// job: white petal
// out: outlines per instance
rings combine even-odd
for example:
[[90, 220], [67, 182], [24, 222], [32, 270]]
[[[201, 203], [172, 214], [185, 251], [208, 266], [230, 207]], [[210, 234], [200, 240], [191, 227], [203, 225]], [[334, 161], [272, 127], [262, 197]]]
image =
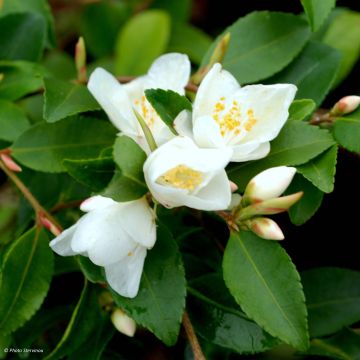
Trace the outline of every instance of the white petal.
[[215, 64], [207, 74], [202, 81], [197, 92], [193, 108], [193, 118], [195, 123], [199, 117], [204, 116], [209, 116], [212, 114], [215, 103], [218, 102], [221, 97], [226, 97], [232, 94], [240, 88], [240, 86], [236, 79], [227, 71], [222, 69], [220, 64]]
[[103, 208], [107, 207], [116, 203], [115, 201], [110, 198], [101, 196], [100, 195], [96, 195], [85, 200], [81, 203], [80, 208], [83, 212], [88, 212], [94, 210]]
[[174, 127], [178, 134], [182, 136], [187, 137], [193, 139], [192, 122], [191, 112], [187, 110], [184, 110], [178, 114], [174, 121]]
[[77, 252], [74, 252], [71, 247], [71, 242], [74, 234], [77, 227], [77, 224], [75, 224], [69, 228], [65, 230], [58, 236], [49, 243], [49, 244], [53, 251], [62, 256], [72, 256], [77, 254]]
[[120, 261], [110, 265], [105, 266], [105, 272], [106, 278], [110, 286], [119, 294], [126, 297], [132, 298], [136, 296], [138, 292], [145, 258], [147, 251], [147, 249], [139, 245], [131, 256], [127, 256]]
[[247, 143], [234, 146], [233, 149], [233, 155], [231, 159], [231, 161], [236, 162], [240, 162], [252, 160], [255, 160], [263, 158], [269, 154], [270, 150], [270, 143], [268, 142], [260, 143], [262, 144], [252, 142], [251, 143]]
[[197, 118], [194, 124], [193, 130], [195, 142], [201, 147], [210, 148], [220, 148], [225, 146], [224, 140], [221, 134], [220, 128], [217, 122], [210, 116], [202, 116]]
[[138, 131], [137, 121], [133, 113], [131, 101], [124, 88], [115, 77], [105, 70], [101, 68], [96, 68], [89, 78], [88, 87], [89, 90], [107, 114], [114, 125], [120, 130], [126, 134], [136, 135]]
[[188, 82], [190, 77], [191, 65], [187, 55], [176, 53], [168, 53], [157, 58], [151, 66], [148, 72], [146, 88], [159, 88], [167, 90], [167, 89], [172, 90], [182, 95], [186, 92], [184, 89]]

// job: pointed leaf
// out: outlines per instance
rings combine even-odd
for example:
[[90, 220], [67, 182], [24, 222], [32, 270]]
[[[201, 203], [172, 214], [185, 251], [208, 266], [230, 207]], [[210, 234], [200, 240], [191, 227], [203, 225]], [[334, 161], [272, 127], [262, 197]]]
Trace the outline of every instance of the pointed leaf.
[[289, 109], [289, 121], [295, 120], [298, 121], [304, 120], [307, 117], [315, 110], [316, 106], [315, 102], [313, 100], [309, 99], [303, 99], [299, 100], [294, 100]]
[[309, 22], [313, 31], [317, 31], [321, 26], [329, 15], [331, 10], [335, 7], [336, 0], [320, 0], [322, 1], [314, 0], [300, 0], [303, 6]]
[[239, 233], [232, 233], [225, 251], [223, 261], [224, 281], [237, 302], [248, 316], [253, 319], [261, 326], [272, 335], [300, 350], [306, 350], [309, 342], [307, 327], [305, 300], [300, 281], [300, 277], [289, 257], [278, 243], [261, 239], [249, 232], [243, 232]]

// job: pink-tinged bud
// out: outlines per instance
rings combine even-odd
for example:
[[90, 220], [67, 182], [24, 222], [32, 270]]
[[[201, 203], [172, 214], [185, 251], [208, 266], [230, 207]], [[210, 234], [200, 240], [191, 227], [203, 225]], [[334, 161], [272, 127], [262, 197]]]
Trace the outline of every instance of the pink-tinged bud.
[[237, 183], [236, 185], [234, 182], [230, 181], [230, 188], [232, 193], [236, 192], [238, 189]]
[[357, 96], [354, 95], [350, 96], [346, 96], [339, 100], [333, 107], [330, 112], [331, 115], [344, 115], [352, 112], [358, 108], [360, 104], [360, 96]]
[[111, 320], [116, 329], [123, 334], [124, 334], [130, 337], [133, 337], [135, 333], [136, 329], [136, 325], [135, 321], [124, 313], [121, 309], [117, 308], [118, 309], [115, 309], [111, 316]]
[[78, 81], [82, 83], [85, 83], [87, 79], [86, 68], [86, 49], [84, 39], [80, 37], [75, 47], [75, 61], [78, 77]]
[[245, 190], [244, 195], [244, 200], [247, 204], [275, 198], [279, 197], [286, 189], [291, 182], [296, 172], [296, 168], [292, 167], [283, 166], [279, 166], [268, 169], [260, 173], [250, 180]]
[[55, 225], [47, 218], [44, 215], [40, 214], [39, 218], [42, 225], [53, 234], [53, 235], [58, 236], [61, 234], [61, 230]]
[[[3, 80], [5, 75], [3, 74], [5, 73], [0, 73], [0, 82]], [[0, 0], [0, 1], [1, 1], [2, 0]]]
[[21, 172], [22, 170], [22, 168], [16, 163], [14, 161], [9, 155], [5, 154], [1, 154], [0, 157], [1, 159], [4, 163], [6, 167], [10, 170], [14, 172]]
[[257, 235], [262, 238], [272, 240], [283, 240], [284, 236], [282, 231], [275, 221], [269, 218], [262, 217], [258, 217], [247, 221], [247, 223], [246, 223], [249, 229]]

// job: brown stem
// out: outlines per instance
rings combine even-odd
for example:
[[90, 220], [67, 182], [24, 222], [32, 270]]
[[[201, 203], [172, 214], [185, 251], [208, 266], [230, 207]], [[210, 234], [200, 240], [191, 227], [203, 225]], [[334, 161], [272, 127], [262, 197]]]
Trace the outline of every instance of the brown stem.
[[206, 360], [201, 348], [195, 332], [189, 317], [186, 311], [185, 310], [183, 317], [183, 325], [188, 339], [192, 348], [195, 360]]
[[78, 199], [80, 200], [76, 200], [65, 203], [60, 203], [56, 205], [52, 208], [50, 209], [50, 213], [55, 213], [60, 211], [64, 209], [68, 209], [78, 207], [82, 204], [81, 203], [86, 199]]

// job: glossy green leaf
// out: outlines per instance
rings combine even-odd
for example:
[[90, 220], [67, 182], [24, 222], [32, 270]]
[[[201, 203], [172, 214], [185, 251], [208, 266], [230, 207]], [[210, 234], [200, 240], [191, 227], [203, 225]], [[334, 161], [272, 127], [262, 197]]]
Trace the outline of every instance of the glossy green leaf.
[[45, 38], [46, 24], [44, 19], [41, 15], [34, 13], [20, 13], [18, 14], [10, 14], [4, 17], [0, 17], [0, 31], [1, 37], [0, 58], [4, 60], [17, 60], [36, 61], [40, 59], [45, 45]]
[[224, 279], [227, 286], [237, 302], [248, 316], [253, 319], [270, 334], [276, 337], [300, 350], [306, 350], [309, 344], [307, 328], [307, 313], [305, 305], [305, 299], [302, 289], [299, 276], [294, 265], [289, 257], [278, 243], [262, 239], [251, 233], [242, 231], [241, 233], [232, 233], [224, 253], [223, 265]]
[[335, 7], [336, 0], [320, 0], [322, 1], [314, 0], [300, 0], [303, 6], [309, 22], [313, 31], [317, 31], [321, 26], [329, 15], [331, 10]]
[[268, 168], [283, 165], [302, 165], [323, 152], [334, 144], [334, 140], [327, 130], [322, 130], [303, 122], [289, 121], [284, 127], [277, 138], [271, 144], [271, 150], [268, 156], [260, 160], [237, 164], [230, 167], [228, 174], [232, 180], [238, 185], [242, 192], [251, 178], [262, 171]]
[[301, 99], [306, 98], [314, 100], [317, 105], [319, 106], [331, 88], [332, 85], [335, 80], [340, 64], [341, 57], [338, 51], [324, 44], [316, 42], [310, 42], [297, 58], [287, 67], [282, 71], [268, 80], [266, 81], [269, 83], [290, 83], [295, 84], [298, 88], [296, 96], [297, 99]]
[[51, 73], [52, 77], [62, 80], [70, 81], [76, 79], [77, 73], [74, 58], [69, 54], [63, 51], [56, 50], [47, 54], [42, 62], [43, 66]]
[[13, 141], [27, 129], [30, 125], [29, 121], [22, 110], [14, 104], [8, 101], [0, 99], [0, 139], [7, 141]]
[[333, 191], [335, 178], [337, 155], [337, 147], [338, 146], [334, 145], [323, 153], [319, 155], [305, 164], [297, 167], [298, 172], [299, 172], [314, 185], [322, 191], [322, 192], [329, 193]]
[[88, 257], [82, 256], [79, 255], [77, 258], [80, 268], [88, 280], [94, 283], [105, 283], [105, 280], [103, 268], [94, 264]]
[[158, 10], [149, 10], [140, 13], [129, 20], [120, 32], [116, 42], [116, 55], [115, 66], [117, 75], [141, 75], [146, 73], [152, 62], [165, 51], [170, 35], [170, 19], [166, 12]]
[[35, 94], [22, 99], [18, 102], [19, 105], [23, 110], [27, 117], [33, 125], [34, 124], [39, 122], [43, 122], [43, 105], [44, 99], [43, 94]]
[[113, 292], [113, 296], [117, 304], [122, 308], [139, 324], [147, 328], [151, 331], [168, 346], [175, 344], [178, 336], [183, 313], [185, 305], [185, 296], [186, 292], [184, 271], [180, 255], [176, 243], [167, 229], [163, 226], [159, 225], [155, 247], [148, 252], [140, 285], [139, 293], [134, 299], [124, 298]]
[[339, 144], [347, 149], [347, 150], [355, 152], [360, 152], [360, 107], [357, 111], [341, 118], [336, 119], [333, 128], [333, 133], [336, 140]]
[[260, 80], [265, 79], [278, 72], [288, 65], [302, 49], [309, 38], [310, 34], [306, 21], [297, 16], [291, 14], [263, 11], [261, 12], [254, 12], [238, 20], [221, 34], [209, 50], [203, 60], [202, 65], [206, 65], [217, 43], [226, 33], [230, 32], [231, 36], [229, 45], [223, 61], [223, 67], [234, 75], [241, 84], [256, 82]]
[[12, 342], [12, 338], [11, 334], [0, 334], [0, 359], [5, 359], [7, 356], [7, 352], [5, 351], [4, 350], [9, 348]]
[[289, 213], [290, 219], [293, 224], [298, 225], [302, 225], [307, 221], [314, 215], [321, 205], [323, 199], [324, 193], [316, 187], [309, 181], [299, 174], [296, 174], [290, 185], [286, 191], [286, 195], [295, 193], [301, 191], [304, 193], [301, 199], [294, 205], [290, 208]]
[[48, 244], [48, 238], [44, 230], [38, 229], [31, 229], [12, 244], [4, 257], [1, 270], [0, 289], [0, 333], [5, 334], [12, 332], [21, 326], [34, 315], [41, 305], [48, 291], [53, 271], [53, 254]]
[[184, 96], [182, 96], [175, 92], [171, 90], [155, 89], [149, 89], [145, 91], [146, 98], [166, 125], [168, 126], [171, 131], [176, 133], [173, 123], [178, 114], [184, 110], [192, 111], [192, 107], [191, 102]]
[[345, 327], [353, 324], [360, 320], [360, 272], [344, 269], [343, 268], [319, 268], [306, 271], [301, 274], [309, 315], [309, 330], [312, 337], [320, 337], [334, 333]]
[[79, 117], [73, 117], [54, 124], [49, 124], [45, 123], [36, 125], [32, 127], [24, 133], [17, 139], [12, 148], [14, 158], [23, 164], [35, 170], [49, 172], [64, 172], [66, 169], [63, 164], [63, 159], [87, 159], [96, 158], [103, 149], [111, 145], [114, 140], [116, 132], [114, 128], [107, 122], [91, 118]]
[[114, 174], [115, 168], [114, 162], [112, 157], [101, 157], [96, 159], [82, 160], [64, 160], [63, 164], [70, 176], [82, 184], [86, 185], [92, 190], [97, 192], [103, 190], [107, 186]]
[[220, 274], [213, 273], [201, 277], [192, 281], [188, 287], [189, 298], [188, 301], [188, 309], [191, 320], [195, 328], [197, 333], [211, 343], [230, 349], [241, 354], [261, 352], [271, 348], [280, 342], [268, 334], [256, 324], [247, 318], [237, 305], [227, 289]]
[[303, 120], [309, 116], [311, 114], [312, 114], [316, 107], [316, 105], [314, 101], [310, 99], [300, 99], [302, 100], [297, 100], [293, 101], [289, 109], [289, 121], [296, 120], [294, 121], [299, 121]]
[[43, 67], [37, 64], [23, 61], [0, 61], [0, 73], [3, 74], [3, 78], [0, 84], [0, 98], [4, 98], [10, 100], [16, 100], [27, 94], [31, 93], [40, 89], [43, 85], [43, 77], [46, 71]]
[[44, 116], [45, 120], [51, 123], [62, 119], [69, 116], [84, 112], [102, 109], [85, 86], [71, 83], [52, 78], [44, 79], [45, 89]]
[[143, 196], [148, 191], [145, 183], [143, 171], [143, 165], [146, 159], [146, 154], [135, 141], [124, 135], [117, 138], [115, 142], [113, 154], [114, 160], [118, 167], [113, 178], [108, 186], [104, 191], [104, 195], [112, 198], [117, 201], [128, 201], [137, 199]]
[[325, 339], [314, 339], [311, 343], [311, 347], [307, 353], [311, 355], [316, 355], [325, 357], [333, 359], [344, 360], [360, 360], [360, 335], [349, 329], [345, 329], [337, 334], [329, 338]]

